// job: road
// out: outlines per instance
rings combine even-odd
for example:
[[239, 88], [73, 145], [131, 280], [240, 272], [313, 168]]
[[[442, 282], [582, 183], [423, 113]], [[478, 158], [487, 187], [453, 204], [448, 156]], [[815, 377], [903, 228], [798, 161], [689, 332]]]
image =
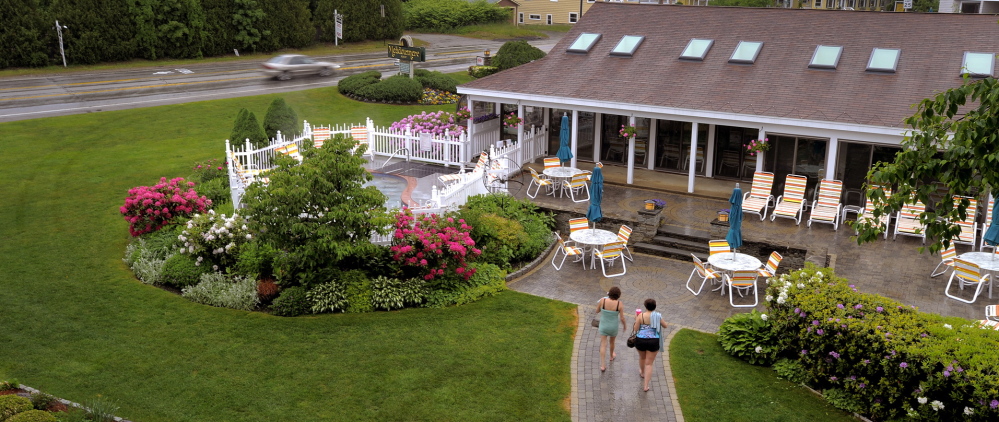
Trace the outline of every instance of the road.
[[[116, 110], [281, 92], [335, 86], [340, 79], [349, 75], [376, 69], [384, 73], [397, 71], [395, 60], [387, 57], [387, 52], [373, 53], [320, 57], [316, 59], [341, 64], [341, 68], [332, 77], [306, 76], [286, 81], [278, 81], [264, 77], [259, 71], [260, 61], [232, 61], [192, 65], [184, 68], [156, 66], [116, 70], [85, 71], [37, 76], [14, 77], [0, 79], [0, 122], [64, 115]], [[497, 51], [503, 43], [452, 36], [421, 34], [412, 36], [428, 42], [426, 63], [418, 64], [417, 68], [453, 72], [467, 69], [484, 50]], [[558, 36], [543, 40], [530, 43], [547, 52], [558, 42]]]

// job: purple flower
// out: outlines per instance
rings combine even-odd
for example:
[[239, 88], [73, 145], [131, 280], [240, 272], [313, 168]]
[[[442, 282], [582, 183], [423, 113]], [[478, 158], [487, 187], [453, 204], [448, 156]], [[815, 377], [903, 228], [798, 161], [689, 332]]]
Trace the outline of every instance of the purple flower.
[[880, 313], [881, 312], [883, 312], [884, 308], [880, 306], [878, 306], [877, 308], [876, 306], [876, 311]]
[[828, 379], [833, 382], [837, 381], [837, 377], [836, 376], [832, 376]]
[[959, 366], [958, 368], [957, 366], [957, 372], [959, 373], [963, 372], [963, 368]]
[[920, 337], [924, 338], [928, 336], [926, 333], [922, 333], [921, 332]]
[[866, 387], [866, 384], [865, 383], [861, 383], [857, 386], [862, 389]]
[[807, 355], [808, 353], [808, 351], [806, 350], [801, 350], [800, 354], [803, 355]]
[[824, 330], [820, 329], [817, 329], [816, 332], [818, 335], [822, 335], [824, 334]]
[[901, 367], [899, 368], [907, 368], [908, 366], [909, 365], [905, 362], [901, 362], [899, 366]]
[[802, 312], [801, 311], [800, 308], [795, 308], [793, 312], [797, 314]]
[[812, 323], [812, 325], [816, 325], [816, 326], [820, 324], [821, 323], [817, 320], [813, 320]]
[[856, 380], [856, 376], [854, 375], [852, 375], [849, 377], [851, 381], [855, 381]]
[[837, 304], [837, 308], [842, 309], [844, 309], [845, 308], [843, 304]]
[[834, 358], [838, 359], [840, 358], [840, 354], [834, 351], [830, 351], [832, 352], [828, 352], [830, 353], [828, 354]]
[[999, 408], [999, 400], [995, 400], [995, 399], [990, 402], [990, 407], [993, 409]]
[[870, 362], [870, 360], [869, 359], [865, 359], [861, 362], [864, 364], [869, 364]]
[[854, 309], [862, 309], [862, 304], [858, 304], [854, 306]]
[[950, 371], [945, 370], [946, 371], [943, 371], [944, 378], [945, 377], [949, 377], [951, 375]]

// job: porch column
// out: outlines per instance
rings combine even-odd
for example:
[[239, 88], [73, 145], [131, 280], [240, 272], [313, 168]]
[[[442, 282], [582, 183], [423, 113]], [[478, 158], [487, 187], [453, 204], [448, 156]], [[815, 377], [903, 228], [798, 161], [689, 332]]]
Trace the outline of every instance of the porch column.
[[[635, 136], [631, 136], [633, 137], [629, 137], [628, 153], [627, 168], [627, 177], [626, 184], [633, 184], [634, 169], [635, 147]], [[629, 118], [629, 126], [635, 126], [636, 122], [634, 115]]]
[[[517, 144], [520, 145], [523, 140], [524, 134], [524, 124], [522, 124], [517, 127], [516, 133], [517, 131]], [[519, 118], [524, 119], [524, 106], [518, 102], [517, 114]]]
[[696, 170], [696, 153], [698, 142], [699, 123], [695, 122], [692, 122], [691, 149], [689, 154], [688, 171], [688, 193], [693, 193], [694, 189]]
[[602, 113], [595, 113], [594, 128], [594, 148], [593, 152], [594, 162], [601, 162], [600, 154], [601, 152], [602, 123]]
[[578, 129], [579, 113], [577, 109], [573, 109], [572, 113], [571, 126], [572, 129], [571, 134], [571, 149], [573, 156], [570, 161], [570, 167], [577, 167], [578, 143]]
[[474, 102], [471, 96], [469, 96], [468, 99], [469, 117], [467, 121], [467, 140], [470, 142], [473, 137], [474, 133]]
[[652, 170], [654, 169], [654, 166], [656, 154], [656, 143], [657, 123], [658, 119], [650, 119], [650, 132], [646, 155], [647, 165], [647, 169]]
[[825, 164], [825, 174], [821, 175], [823, 178], [831, 180], [835, 178], [835, 167], [838, 150], [838, 143], [839, 145], [838, 137], [830, 137], [829, 146]]
[[[765, 154], [761, 153], [757, 154], [761, 156], [758, 156], [756, 162], [756, 167], [755, 172], [761, 172], [765, 170], [763, 170]], [[766, 138], [766, 132], [761, 128], [758, 135], [757, 140], [761, 140]]]
[[706, 149], [704, 153], [704, 173], [706, 177], [713, 177], [713, 164], [714, 144], [713, 140], [715, 139], [716, 125], [712, 124], [708, 124], [708, 138], [706, 141]]
[[543, 114], [543, 124], [546, 128], [546, 133], [547, 135], [542, 141], [541, 147], [544, 152], [544, 155], [548, 156], [553, 154], [554, 152], [548, 151], [549, 147], [549, 141], [551, 126], [550, 128], [551, 114], [551, 107], [545, 107]]

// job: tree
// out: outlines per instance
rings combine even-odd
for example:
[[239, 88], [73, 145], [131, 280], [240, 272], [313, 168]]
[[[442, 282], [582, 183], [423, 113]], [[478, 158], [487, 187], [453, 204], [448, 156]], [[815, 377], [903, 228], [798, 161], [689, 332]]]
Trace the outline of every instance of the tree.
[[546, 54], [541, 50], [529, 44], [526, 41], [518, 40], [504, 43], [498, 51], [493, 60], [492, 64], [502, 70], [508, 69], [545, 57]]
[[369, 242], [371, 234], [376, 232], [384, 234], [392, 221], [384, 206], [385, 196], [374, 186], [364, 186], [372, 177], [364, 168], [363, 148], [354, 149], [354, 142], [350, 137], [339, 134], [319, 148], [305, 148], [302, 163], [286, 157], [277, 158], [278, 167], [268, 172], [269, 184], [254, 183], [248, 188], [244, 197], [248, 219], [255, 227], [261, 241], [268, 242], [282, 252], [280, 276], [282, 283], [306, 284], [325, 269], [337, 268], [341, 262], [353, 257], [369, 256], [379, 248]]
[[268, 139], [274, 139], [278, 131], [287, 136], [292, 136], [298, 129], [297, 114], [286, 103], [283, 98], [279, 97], [272, 101], [268, 109], [263, 122], [264, 131]]
[[0, 26], [0, 51], [6, 52], [0, 55], [0, 68], [29, 66], [38, 67], [47, 65], [54, 57], [48, 47], [55, 36], [54, 23], [48, 19], [48, 15], [40, 8], [35, 0], [0, 0]]
[[268, 139], [253, 113], [244, 108], [239, 111], [234, 124], [229, 140], [235, 145], [240, 145], [248, 139], [255, 148], [260, 148], [268, 144]]
[[[404, 24], [401, 1], [397, 0], [318, 0], [314, 17], [314, 21], [320, 33], [320, 41], [332, 42], [335, 35], [335, 23], [333, 17], [334, 10], [343, 15], [346, 23], [343, 28], [343, 42], [354, 42], [366, 40], [397, 39], [402, 35]], [[381, 14], [383, 5], [385, 16]]]
[[103, 62], [124, 61], [136, 57], [136, 46], [137, 26], [128, 1], [124, 0], [54, 0], [49, 8], [52, 17], [69, 28], [63, 31], [67, 61], [72, 64], [91, 64]]
[[[911, 134], [902, 141], [902, 151], [898, 153], [893, 163], [879, 163], [868, 173], [869, 185], [894, 186], [894, 195], [887, 199], [880, 190], [872, 189], [867, 194], [875, 208], [875, 217], [898, 211], [905, 204], [918, 200], [927, 205], [927, 211], [919, 219], [925, 226], [926, 237], [938, 240], [930, 243], [929, 250], [935, 252], [947, 247], [961, 232], [957, 222], [964, 220], [969, 205], [967, 200], [954, 200], [954, 196], [973, 196], [990, 188], [994, 193], [999, 184], [999, 80], [989, 78], [962, 85], [921, 101], [915, 114], [904, 121], [912, 127]], [[874, 220], [857, 222], [854, 226], [858, 231], [858, 243], [874, 241], [883, 229]]]
[[272, 51], [282, 48], [302, 48], [311, 44], [315, 33], [315, 29], [311, 21], [311, 14], [308, 0], [258, 0], [259, 8], [264, 14], [260, 22], [253, 26], [268, 35], [262, 37], [259, 45], [260, 51]]

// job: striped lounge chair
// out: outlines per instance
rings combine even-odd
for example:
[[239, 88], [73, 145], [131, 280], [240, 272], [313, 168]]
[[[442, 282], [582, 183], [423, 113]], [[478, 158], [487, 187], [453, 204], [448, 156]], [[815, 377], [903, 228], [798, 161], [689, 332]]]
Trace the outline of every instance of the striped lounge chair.
[[[464, 180], [465, 173], [456, 173], [452, 174], [447, 174], [438, 176], [439, 181], [446, 186], [454, 184]], [[488, 157], [487, 153], [483, 152], [480, 156], [478, 161], [471, 174], [475, 174], [484, 171]]]
[[626, 225], [622, 225], [619, 229], [618, 235], [618, 239], [624, 243], [625, 258], [629, 260], [629, 261], [633, 261], [633, 257], [629, 248], [628, 245], [632, 231], [630, 227]]
[[992, 246], [986, 244], [984, 240], [984, 235], [988, 228], [991, 223], [991, 219], [993, 211], [993, 207], [995, 203], [995, 199], [991, 194], [989, 197], [986, 213], [984, 215], [984, 221], [981, 225], [981, 230], [982, 236], [979, 237], [978, 244], [978, 249], [983, 250], [987, 247], [992, 248]]
[[[888, 239], [889, 229], [890, 215], [884, 214], [877, 218], [873, 215], [874, 207], [870, 198], [865, 196], [865, 207], [857, 217], [857, 221], [868, 220], [870, 221], [877, 220], [884, 232], [885, 239]], [[889, 199], [892, 195], [892, 191], [890, 188], [878, 185], [873, 185], [870, 190], [881, 190], [886, 198], [884, 199]]]
[[922, 243], [925, 243], [925, 228], [920, 221], [920, 216], [925, 212], [925, 206], [922, 202], [917, 200], [915, 204], [905, 204], [898, 213], [893, 238], [895, 240], [898, 234], [913, 236], [921, 238]]
[[769, 172], [755, 172], [751, 190], [744, 195], [742, 208], [744, 213], [754, 213], [760, 215], [761, 221], [765, 219], [766, 215], [771, 203], [774, 199], [772, 192], [774, 174]]
[[368, 134], [367, 127], [363, 126], [355, 126], [350, 128], [350, 132], [351, 136], [355, 142], [355, 146], [368, 143]]
[[[947, 272], [948, 269], [952, 269], [954, 265], [954, 260], [957, 256], [956, 249], [955, 245], [952, 243], [950, 247], [940, 252], [941, 261], [935, 268], [931, 274], [931, 277], [936, 277], [943, 274]], [[944, 270], [938, 271], [942, 265]]]
[[[575, 246], [567, 245], [565, 241], [560, 236], [556, 234], [558, 242], [557, 248], [553, 256], [552, 263], [553, 267], [557, 270], [560, 270], [568, 256], [576, 256], [579, 261], [583, 254], [583, 250]], [[555, 263], [560, 253], [563, 254], [562, 259], [558, 264]], [[583, 265], [585, 270], [585, 262], [584, 260]]]
[[[563, 189], [569, 192], [571, 197], [572, 201], [576, 203], [590, 201], [590, 196], [589, 185], [586, 183], [588, 179], [587, 174], [583, 173], [578, 173], [570, 178], [569, 180], [565, 181]], [[582, 196], [585, 190], [585, 198]], [[581, 197], [577, 199], [577, 194]]]
[[966, 244], [971, 246], [973, 251], [975, 249], [977, 237], [977, 198], [954, 196], [955, 205], [966, 198], [969, 202], [966, 211], [966, 219], [957, 222], [961, 229], [961, 232], [958, 237], [952, 240], [955, 243]]
[[771, 221], [774, 221], [776, 217], [781, 217], [794, 219], [796, 224], [800, 224], [805, 203], [804, 197], [807, 184], [807, 179], [805, 176], [790, 174], [786, 177], [784, 189], [784, 194], [777, 198], [777, 203], [771, 215]]
[[991, 320], [978, 320], [975, 324], [978, 328], [995, 330], [999, 330], [999, 321]]
[[299, 146], [293, 142], [281, 147], [275, 148], [275, 151], [284, 155], [294, 158], [299, 161], [302, 161], [302, 157], [299, 151]]
[[560, 167], [561, 165], [559, 158], [555, 157], [547, 157], [545, 158], [544, 159], [544, 169], [554, 168], [556, 167]]
[[986, 319], [993, 321], [999, 321], [999, 305], [988, 305], [985, 309]]
[[331, 139], [330, 127], [317, 127], [313, 129], [312, 136], [314, 147], [318, 148], [322, 147], [325, 141]]
[[[600, 261], [603, 274], [606, 277], [615, 277], [624, 275], [626, 272], [626, 265], [623, 252], [624, 248], [624, 242], [618, 241], [603, 246], [602, 248], [594, 249], [593, 252], [592, 258]], [[618, 273], [609, 274], [605, 271], [607, 266], [612, 266], [619, 260], [620, 260], [622, 271]], [[595, 264], [591, 263], [591, 268], [593, 268]]]
[[[706, 268], [700, 259], [695, 255], [691, 254], [694, 262], [694, 268], [691, 273], [686, 284], [686, 288], [695, 295], [699, 295], [707, 281], [710, 280], [713, 282], [720, 280], [722, 276], [721, 274], [709, 268]], [[700, 287], [695, 292], [691, 287], [690, 283], [696, 273], [702, 280]]]
[[770, 256], [765, 266], [761, 269], [757, 270], [759, 275], [766, 278], [770, 278], [775, 276], [778, 267], [783, 258], [781, 254], [774, 250]]
[[812, 222], [826, 223], [834, 225], [834, 230], [838, 230], [838, 226], [840, 223], [840, 213], [842, 206], [841, 202], [842, 186], [842, 182], [838, 180], [822, 180], [820, 184], [818, 198], [811, 211], [807, 226], [811, 226]]
[[[973, 263], [959, 258], [954, 258], [954, 270], [945, 288], [945, 295], [950, 298], [966, 303], [973, 303], [977, 298], [986, 284], [991, 284], [991, 274], [983, 274], [979, 266]], [[955, 278], [957, 278], [959, 283], [959, 288], [963, 290], [964, 286], [968, 284], [977, 286], [975, 292], [970, 300], [964, 299], [950, 294], [949, 290]]]
[[589, 228], [589, 223], [587, 218], [584, 217], [571, 219], [569, 221], [570, 234], [580, 230], [584, 230]]

